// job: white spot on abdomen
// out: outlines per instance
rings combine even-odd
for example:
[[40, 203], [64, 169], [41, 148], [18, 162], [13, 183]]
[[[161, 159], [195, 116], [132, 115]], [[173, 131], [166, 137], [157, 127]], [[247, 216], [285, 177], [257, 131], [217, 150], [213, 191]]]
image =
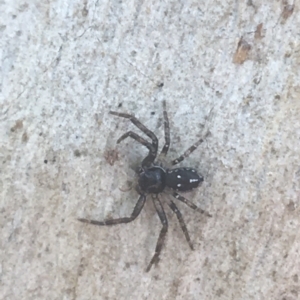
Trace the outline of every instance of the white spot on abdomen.
[[189, 183], [190, 181], [190, 183], [194, 182], [198, 182], [200, 180], [196, 179], [190, 179]]

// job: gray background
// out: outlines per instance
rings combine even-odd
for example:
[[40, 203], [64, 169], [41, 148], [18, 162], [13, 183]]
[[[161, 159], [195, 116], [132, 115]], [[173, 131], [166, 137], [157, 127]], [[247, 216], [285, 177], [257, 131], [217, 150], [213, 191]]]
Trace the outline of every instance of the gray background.
[[[300, 73], [300, 16], [296, 1], [293, 11], [292, 2], [274, 1], [23, 1], [0, 2], [1, 63], [0, 150], [1, 230], [0, 299], [283, 299], [299, 299], [300, 289], [299, 225], [300, 175], [299, 145], [300, 131]], [[167, 209], [170, 227], [160, 263], [148, 273], [144, 271], [152, 256], [161, 225], [151, 202], [147, 202], [140, 216], [134, 223], [107, 228], [83, 224], [77, 221], [78, 217], [98, 219], [130, 215], [138, 196], [134, 189], [127, 191], [134, 180], [134, 169], [148, 151], [130, 139], [116, 146], [118, 136], [134, 128], [128, 121], [109, 115], [109, 109], [133, 113], [163, 139], [162, 99], [167, 101], [171, 127], [172, 149], [168, 157], [173, 160], [208, 130], [212, 133], [205, 141], [182, 165], [195, 167], [206, 177], [203, 186], [185, 196], [214, 216], [207, 218], [179, 203], [196, 250], [190, 250], [175, 216]], [[118, 154], [111, 167], [109, 158], [115, 148]]]

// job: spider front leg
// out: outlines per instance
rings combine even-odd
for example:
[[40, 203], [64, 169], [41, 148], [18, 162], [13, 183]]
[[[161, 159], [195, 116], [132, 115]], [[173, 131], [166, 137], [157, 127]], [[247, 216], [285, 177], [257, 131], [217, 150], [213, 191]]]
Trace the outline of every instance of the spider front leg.
[[164, 145], [162, 150], [160, 154], [160, 156], [166, 156], [170, 146], [170, 130], [169, 123], [166, 106], [166, 101], [163, 101], [163, 109], [164, 123], [165, 141], [165, 145]]
[[[113, 115], [114, 115], [128, 119], [138, 128], [148, 136], [152, 140], [152, 144], [154, 148], [155, 152], [155, 159], [157, 155], [158, 145], [158, 140], [154, 133], [151, 131], [146, 127], [134, 116], [129, 114], [124, 113], [120, 113], [113, 111], [108, 112]], [[153, 159], [152, 163], [154, 161]]]
[[130, 217], [126, 217], [115, 219], [110, 219], [102, 221], [90, 220], [82, 218], [77, 219], [82, 222], [91, 224], [96, 225], [102, 226], [113, 225], [124, 223], [128, 223], [136, 219], [137, 217], [140, 213], [145, 203], [146, 197], [146, 195], [142, 194], [138, 200]]
[[162, 205], [157, 195], [153, 195], [153, 202], [157, 213], [163, 226], [160, 232], [158, 240], [156, 245], [155, 252], [146, 270], [146, 272], [150, 271], [151, 268], [153, 264], [158, 262], [159, 260], [159, 256], [163, 247], [165, 238], [168, 228], [168, 222]]
[[118, 144], [122, 141], [128, 137], [130, 137], [138, 142], [148, 148], [149, 152], [147, 156], [142, 162], [142, 166], [149, 166], [155, 159], [156, 155], [156, 151], [154, 146], [143, 138], [135, 133], [131, 131], [129, 131], [121, 136], [117, 141]]
[[172, 165], [175, 165], [179, 163], [189, 156], [192, 152], [196, 150], [197, 148], [204, 140], [210, 133], [208, 131], [207, 133], [204, 137], [204, 138], [199, 139], [197, 142], [190, 147], [180, 156], [176, 159], [172, 161]]

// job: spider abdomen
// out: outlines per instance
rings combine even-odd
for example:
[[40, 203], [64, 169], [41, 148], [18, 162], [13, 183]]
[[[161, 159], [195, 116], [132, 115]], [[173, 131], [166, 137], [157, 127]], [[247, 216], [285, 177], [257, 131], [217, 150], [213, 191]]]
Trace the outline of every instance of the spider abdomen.
[[177, 169], [173, 169], [167, 170], [166, 177], [166, 186], [167, 186], [175, 190], [182, 191], [188, 191], [199, 186], [199, 184], [203, 181], [203, 177], [199, 174], [198, 174], [196, 170], [191, 168], [175, 168]]

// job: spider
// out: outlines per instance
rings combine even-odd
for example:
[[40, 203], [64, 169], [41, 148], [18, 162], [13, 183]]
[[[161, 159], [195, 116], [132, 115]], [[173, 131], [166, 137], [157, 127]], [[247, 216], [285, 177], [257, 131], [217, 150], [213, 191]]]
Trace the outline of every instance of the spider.
[[[102, 221], [91, 220], [80, 218], [79, 221], [86, 223], [102, 226], [106, 226], [132, 222], [137, 218], [144, 206], [147, 194], [151, 194], [154, 206], [161, 222], [162, 226], [157, 242], [154, 255], [146, 269], [146, 273], [151, 269], [152, 265], [158, 263], [160, 254], [163, 247], [165, 238], [168, 228], [168, 221], [162, 204], [159, 195], [164, 192], [168, 187], [172, 190], [171, 195], [176, 199], [184, 203], [191, 208], [199, 211], [209, 217], [212, 215], [199, 208], [193, 203], [176, 192], [182, 192], [189, 191], [197, 187], [205, 179], [193, 168], [188, 168], [184, 167], [171, 169], [163, 166], [159, 161], [167, 155], [170, 144], [170, 133], [169, 122], [166, 107], [166, 102], [163, 100], [164, 132], [165, 130], [165, 143], [157, 160], [158, 144], [158, 140], [155, 134], [143, 125], [134, 115], [112, 111], [109, 112], [110, 114], [130, 120], [135, 126], [151, 139], [151, 143], [130, 130], [124, 134], [117, 140], [117, 144], [129, 137], [146, 147], [149, 151], [148, 155], [144, 158], [138, 171], [138, 184], [136, 189], [140, 196], [130, 217], [126, 217], [114, 219], [109, 219]], [[167, 203], [176, 216], [191, 250], [194, 250], [188, 231], [180, 211], [171, 199], [167, 199]], [[172, 165], [176, 165], [181, 162], [193, 152], [204, 140], [201, 138], [184, 152], [181, 156], [171, 162]]]

